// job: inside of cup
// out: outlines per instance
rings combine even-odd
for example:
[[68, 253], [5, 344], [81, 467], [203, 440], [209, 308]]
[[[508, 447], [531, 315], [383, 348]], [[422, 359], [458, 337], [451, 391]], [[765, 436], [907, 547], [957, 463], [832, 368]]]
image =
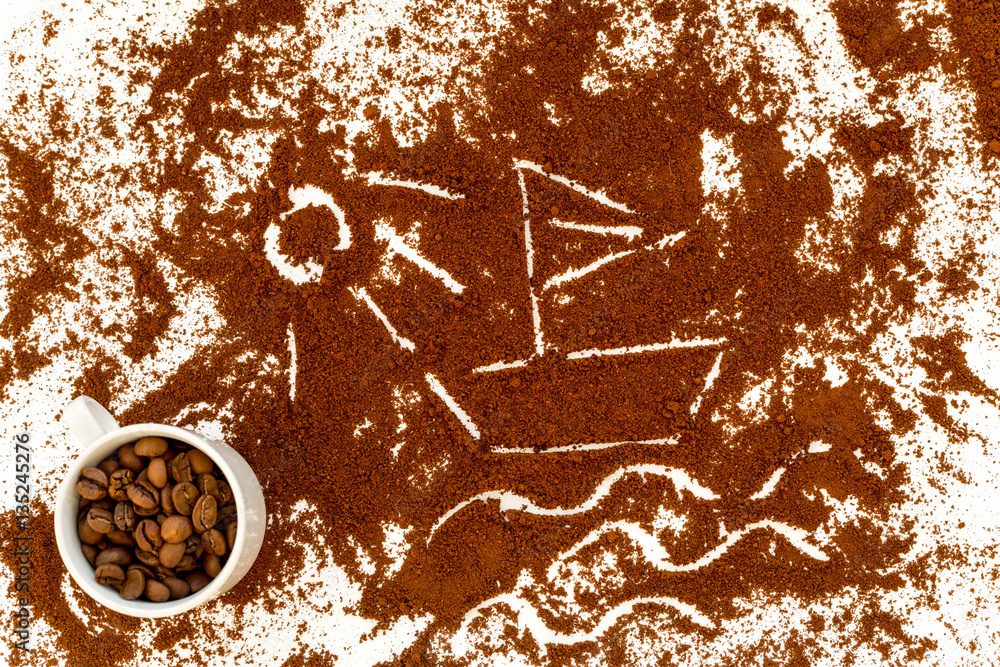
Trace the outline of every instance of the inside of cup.
[[238, 531], [231, 551], [226, 554], [226, 560], [220, 572], [201, 590], [178, 599], [156, 602], [145, 599], [125, 600], [114, 587], [98, 583], [95, 578], [95, 569], [86, 558], [77, 529], [77, 520], [80, 498], [75, 484], [85, 467], [97, 467], [103, 461], [117, 452], [123, 445], [151, 435], [182, 442], [206, 454], [233, 490], [238, 522], [245, 512], [242, 494], [236, 492], [239, 486], [234, 472], [222, 456], [200, 437], [186, 429], [160, 425], [133, 425], [119, 430], [94, 443], [73, 465], [65, 481], [57, 511], [63, 508], [62, 516], [56, 518], [56, 529], [60, 552], [72, 577], [85, 592], [103, 605], [125, 614], [143, 617], [159, 617], [173, 615], [197, 606], [219, 595], [236, 582], [229, 582], [245, 543], [244, 531]]

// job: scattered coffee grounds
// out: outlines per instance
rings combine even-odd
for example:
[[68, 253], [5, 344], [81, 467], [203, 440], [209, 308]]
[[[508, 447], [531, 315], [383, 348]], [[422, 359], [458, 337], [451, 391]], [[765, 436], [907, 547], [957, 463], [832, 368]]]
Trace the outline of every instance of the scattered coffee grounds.
[[[992, 655], [997, 641], [985, 628], [997, 595], [994, 525], [984, 513], [1000, 468], [984, 424], [998, 415], [993, 369], [996, 309], [992, 140], [992, 3], [946, 3], [947, 10], [888, 0], [833, 2], [829, 8], [745, 1], [416, 3], [389, 8], [298, 0], [133, 4], [91, 0], [16, 35], [8, 118], [0, 126], [3, 233], [19, 264], [6, 268], [0, 399], [16, 406], [41, 382], [66, 401], [83, 392], [108, 405], [120, 423], [182, 424], [226, 439], [257, 471], [271, 513], [263, 550], [245, 580], [221, 598], [181, 617], [138, 623], [97, 606], [72, 585], [51, 543], [50, 497], [36, 502], [36, 614], [47, 623], [43, 653], [71, 664], [105, 661], [264, 662], [283, 665], [676, 664], [933, 664]], [[23, 428], [46, 428], [54, 481], [77, 451], [46, 414]], [[43, 40], [85, 54], [80, 67], [34, 44]], [[34, 664], [36, 657], [13, 651], [11, 664]]]
[[120, 447], [116, 454], [103, 460], [97, 467], [84, 468], [76, 486], [80, 496], [78, 526], [82, 550], [95, 570], [95, 578], [100, 584], [114, 587], [125, 600], [134, 600], [143, 595], [152, 603], [182, 598], [206, 587], [224, 568], [235, 543], [238, 519], [233, 493], [227, 481], [208, 456], [184, 442], [155, 437], [147, 437]]
[[945, 65], [945, 72], [955, 72], [960, 66], [966, 73], [975, 94], [976, 122], [974, 136], [982, 152], [983, 166], [991, 169], [1000, 157], [1000, 119], [997, 114], [1000, 97], [1000, 64], [997, 60], [998, 37], [1000, 33], [1000, 17], [993, 2], [961, 2], [950, 0], [946, 3], [950, 15], [948, 20], [949, 28], [954, 40], [955, 50]]

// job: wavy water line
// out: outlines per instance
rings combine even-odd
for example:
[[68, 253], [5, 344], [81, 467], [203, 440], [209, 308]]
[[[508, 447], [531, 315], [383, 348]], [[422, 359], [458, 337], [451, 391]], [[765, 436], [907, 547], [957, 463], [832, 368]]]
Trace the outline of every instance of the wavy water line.
[[[748, 500], [761, 500], [773, 493], [785, 472], [787, 472], [786, 467], [779, 467], [774, 471], [769, 479], [764, 483], [759, 491], [749, 497]], [[808, 454], [816, 454], [828, 452], [833, 447], [829, 444], [821, 440], [815, 440], [810, 443], [805, 453]], [[800, 457], [801, 452], [792, 456], [789, 460], [794, 461]]]
[[758, 492], [748, 498], [748, 500], [757, 500], [764, 499], [774, 491], [778, 483], [786, 470], [784, 467], [778, 467], [772, 474], [770, 478], [766, 481]]
[[558, 574], [558, 569], [567, 560], [577, 555], [580, 550], [593, 543], [609, 532], [620, 532], [626, 535], [640, 550], [644, 558], [657, 569], [668, 572], [688, 572], [702, 568], [721, 558], [731, 547], [754, 531], [769, 528], [781, 535], [802, 553], [816, 560], [825, 561], [830, 560], [824, 551], [806, 541], [810, 533], [802, 529], [771, 520], [763, 520], [747, 526], [733, 533], [728, 534], [725, 541], [692, 563], [677, 565], [673, 563], [667, 551], [657, 538], [638, 524], [633, 522], [619, 521], [606, 524], [595, 530], [565, 552], [559, 555], [548, 569], [547, 576], [551, 582]]
[[547, 653], [546, 645], [567, 645], [596, 640], [617, 624], [621, 618], [631, 613], [637, 604], [658, 604], [670, 607], [688, 617], [691, 621], [708, 629], [715, 629], [716, 625], [710, 618], [698, 611], [696, 607], [671, 597], [641, 597], [623, 602], [604, 614], [593, 629], [587, 632], [581, 631], [569, 634], [555, 632], [548, 627], [534, 606], [513, 594], [503, 594], [485, 601], [466, 614], [457, 633], [458, 636], [468, 636], [469, 626], [477, 614], [488, 608], [502, 603], [507, 605], [515, 612], [519, 629], [528, 631], [538, 643], [543, 656]]
[[429, 544], [435, 533], [453, 516], [467, 506], [476, 502], [486, 502], [490, 500], [500, 500], [500, 512], [519, 511], [539, 515], [562, 516], [584, 513], [593, 509], [609, 494], [613, 485], [629, 474], [635, 473], [644, 476], [648, 474], [666, 477], [672, 480], [680, 499], [685, 489], [696, 497], [705, 500], [715, 500], [720, 497], [690, 477], [684, 470], [659, 465], [645, 464], [625, 467], [619, 469], [602, 480], [588, 499], [581, 504], [570, 508], [542, 508], [524, 496], [508, 491], [491, 491], [482, 493], [460, 503], [443, 515], [430, 531], [425, 543]]

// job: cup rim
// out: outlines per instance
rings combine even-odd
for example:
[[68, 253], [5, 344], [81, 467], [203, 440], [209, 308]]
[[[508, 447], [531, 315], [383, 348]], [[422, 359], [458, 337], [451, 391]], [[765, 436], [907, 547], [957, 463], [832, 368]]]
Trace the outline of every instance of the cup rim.
[[[218, 454], [212, 441], [191, 429], [156, 423], [144, 423], [125, 426], [101, 436], [80, 453], [71, 465], [56, 497], [54, 523], [57, 547], [67, 571], [80, 588], [98, 603], [117, 612], [134, 617], [157, 618], [172, 616], [186, 612], [220, 595], [230, 577], [236, 569], [246, 542], [246, 531], [237, 531], [236, 541], [225, 566], [203, 590], [180, 599], [161, 602], [122, 599], [115, 589], [97, 583], [93, 576], [93, 568], [83, 554], [76, 528], [79, 498], [75, 483], [84, 467], [95, 466], [120, 446], [143, 437], [158, 436], [182, 441], [207, 455], [219, 468], [233, 491], [238, 517], [247, 516], [246, 498], [241, 483], [232, 467]], [[71, 531], [66, 524], [71, 520], [73, 525]], [[82, 570], [81, 559], [87, 570]]]

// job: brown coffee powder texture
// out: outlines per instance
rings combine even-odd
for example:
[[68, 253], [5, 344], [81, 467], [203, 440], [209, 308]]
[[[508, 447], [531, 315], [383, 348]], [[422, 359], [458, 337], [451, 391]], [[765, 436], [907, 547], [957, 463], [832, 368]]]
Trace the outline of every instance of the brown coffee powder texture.
[[[362, 589], [353, 612], [375, 623], [371, 637], [409, 619], [431, 619], [384, 664], [466, 664], [440, 638], [474, 633], [478, 656], [518, 655], [536, 665], [634, 664], [636, 632], [652, 643], [663, 626], [688, 639], [656, 651], [658, 664], [679, 664], [747, 615], [748, 604], [829, 604], [832, 611], [783, 642], [759, 641], [711, 664], [743, 664], [752, 659], [805, 665], [823, 652], [820, 637], [837, 637], [844, 655], [863, 645], [883, 658], [919, 663], [934, 646], [878, 601], [903, 587], [932, 591], [934, 569], [906, 568], [917, 541], [905, 491], [911, 477], [897, 450], [924, 416], [945, 427], [957, 447], [970, 438], [949, 416], [942, 393], [960, 391], [995, 401], [995, 392], [969, 368], [957, 334], [914, 338], [914, 360], [931, 378], [921, 409], [901, 400], [873, 349], [881, 336], [925, 310], [916, 285], [931, 273], [917, 242], [925, 217], [915, 138], [921, 129], [895, 102], [905, 79], [955, 57], [936, 50], [929, 36], [945, 18], [923, 17], [906, 29], [897, 2], [836, 2], [832, 8], [847, 54], [877, 79], [876, 93], [892, 110], [882, 122], [823, 116], [836, 157], [800, 159], [785, 143], [792, 99], [759, 51], [744, 52], [734, 75], [718, 68], [724, 33], [782, 30], [801, 42], [794, 12], [769, 5], [726, 28], [708, 2], [661, 2], [648, 14], [673, 40], [649, 62], [613, 66], [611, 51], [627, 38], [622, 19], [649, 10], [643, 3], [512, 3], [484, 49], [460, 42], [448, 52], [457, 64], [442, 82], [409, 71], [380, 69], [363, 96], [348, 93], [350, 72], [331, 69], [325, 82], [309, 66], [320, 57], [311, 16], [335, 23], [343, 10], [320, 11], [304, 2], [247, 0], [195, 10], [177, 39], [162, 44], [137, 27], [112, 50], [127, 62], [132, 85], [150, 90], [132, 129], [146, 162], [121, 178], [136, 194], [175, 204], [176, 215], [149, 215], [150, 238], [135, 247], [63, 224], [51, 176], [65, 158], [9, 136], [0, 143], [7, 175], [24, 202], [4, 215], [38, 267], [15, 283], [3, 331], [19, 352], [5, 356], [3, 386], [29, 378], [56, 349], [86, 358], [74, 388], [107, 404], [129, 388], [130, 374], [83, 337], [50, 345], [28, 327], [50, 298], [74, 299], [85, 290], [73, 267], [85, 254], [98, 253], [140, 309], [131, 325], [93, 324], [93, 334], [118, 341], [133, 363], [158, 358], [185, 289], [207, 289], [220, 320], [207, 341], [115, 416], [120, 423], [217, 421], [260, 478], [272, 517], [264, 546], [248, 577], [208, 609], [235, 614], [236, 626], [190, 623], [190, 617], [157, 621], [151, 647], [131, 644], [139, 622], [99, 608], [69, 586], [100, 632], [97, 638], [69, 611], [54, 574], [63, 569], [51, 541], [35, 552], [47, 580], [38, 607], [70, 664], [118, 664], [195, 647], [195, 664], [215, 662], [217, 646], [239, 638], [244, 614], [282, 614], [289, 602], [273, 592], [302, 575], [318, 550]], [[451, 94], [418, 115], [425, 136], [405, 139], [405, 122], [390, 123], [390, 90], [401, 77], [414, 87], [443, 86]], [[429, 3], [409, 11], [410, 25], [385, 32], [386, 45], [435, 44], [454, 6]], [[223, 198], [212, 160], [240, 163], [240, 141], [266, 141], [268, 162]], [[711, 137], [727, 138], [739, 193], [705, 192], [705, 147]], [[293, 281], [269, 258], [265, 237], [272, 225], [289, 264], [322, 266], [319, 280]], [[582, 641], [547, 644], [519, 619], [533, 614], [557, 636], [586, 635], [626, 606], [629, 617]], [[318, 202], [296, 209], [289, 193], [309, 187], [332, 197], [351, 235], [344, 251], [337, 212]], [[48, 142], [59, 147], [88, 139], [45, 100], [55, 119]], [[834, 170], [858, 173], [857, 206], [845, 210], [837, 201]], [[400, 564], [386, 551], [388, 525], [405, 528], [406, 552]], [[285, 665], [335, 664], [334, 654], [305, 647]], [[959, 54], [966, 47], [964, 9], [951, 9]], [[822, 268], [802, 254], [819, 235], [825, 243]], [[825, 359], [836, 359], [846, 379], [832, 382]], [[281, 99], [281, 110], [258, 114], [265, 96]], [[585, 83], [596, 68], [609, 82], [601, 91]], [[981, 90], [976, 89], [980, 129], [988, 124]], [[961, 65], [980, 88], [981, 65]], [[750, 409], [740, 407], [755, 390], [765, 398]], [[302, 520], [301, 500], [316, 523]], [[802, 348], [810, 360], [789, 361]]]
[[977, 128], [974, 139], [981, 144], [983, 165], [992, 165], [1000, 154], [1000, 123], [997, 119], [997, 106], [1000, 93], [1000, 65], [997, 61], [998, 38], [1000, 38], [1000, 18], [993, 2], [966, 2], [948, 1], [947, 5], [949, 13], [949, 29], [954, 38], [956, 52], [951, 60], [953, 69], [960, 64], [967, 73], [975, 94]]
[[[110, 655], [124, 663], [135, 658], [138, 651], [131, 636], [140, 625], [140, 620], [113, 612], [99, 605], [74, 586], [70, 596], [64, 595], [62, 586], [70, 578], [58, 552], [55, 537], [52, 513], [45, 508], [34, 507], [30, 520], [30, 542], [27, 546], [31, 561], [28, 596], [35, 606], [30, 612], [42, 616], [59, 630], [59, 645], [55, 655], [73, 665], [100, 664]], [[6, 545], [18, 544], [22, 549], [25, 545], [24, 532], [15, 522], [13, 513], [5, 513], [0, 533]], [[13, 548], [2, 550], [3, 563], [13, 572], [18, 572], [21, 563]], [[23, 664], [36, 664], [29, 653], [16, 652], [13, 656]], [[81, 618], [76, 608], [82, 608], [87, 615], [87, 619]], [[13, 595], [15, 585], [12, 581], [11, 589], [14, 600], [24, 595]], [[15, 543], [15, 536], [23, 539]]]

